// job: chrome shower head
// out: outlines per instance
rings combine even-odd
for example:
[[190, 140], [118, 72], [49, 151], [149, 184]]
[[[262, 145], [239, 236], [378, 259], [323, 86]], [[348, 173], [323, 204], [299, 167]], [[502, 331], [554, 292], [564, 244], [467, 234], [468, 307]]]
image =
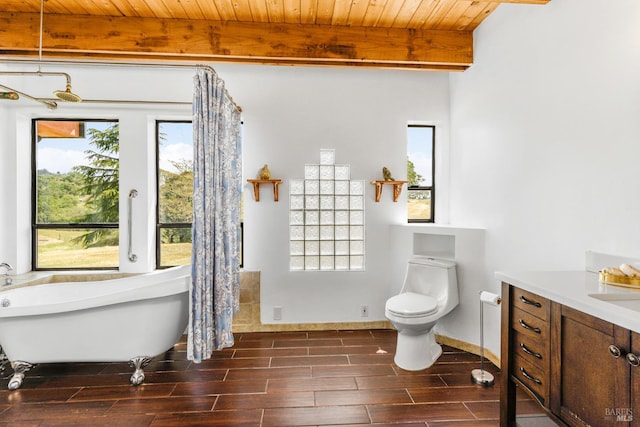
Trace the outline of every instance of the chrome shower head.
[[59, 90], [54, 91], [53, 94], [59, 99], [68, 102], [82, 102], [82, 98], [79, 96], [71, 92], [71, 85], [69, 81], [68, 81], [66, 86], [66, 90], [63, 91]]

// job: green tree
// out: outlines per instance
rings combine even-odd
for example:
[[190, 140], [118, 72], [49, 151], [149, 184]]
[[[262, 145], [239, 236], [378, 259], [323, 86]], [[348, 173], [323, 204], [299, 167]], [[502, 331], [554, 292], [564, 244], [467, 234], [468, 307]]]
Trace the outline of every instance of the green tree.
[[[81, 175], [83, 183], [82, 192], [87, 195], [86, 205], [88, 212], [81, 221], [89, 223], [119, 223], [119, 161], [118, 157], [119, 149], [119, 125], [115, 124], [102, 131], [95, 129], [88, 129], [90, 144], [94, 146], [96, 150], [86, 150], [87, 159], [91, 161], [89, 165], [74, 166], [73, 171]], [[118, 231], [107, 229], [94, 229], [74, 239], [85, 247], [105, 246], [118, 244]]]
[[[192, 223], [192, 217], [193, 170], [193, 161], [182, 159], [177, 161], [171, 161], [171, 163], [176, 170], [176, 173], [163, 170], [160, 171], [161, 178], [160, 193], [160, 221], [163, 223]], [[191, 228], [164, 228], [162, 238], [163, 243], [182, 243], [191, 241]]]
[[407, 173], [408, 185], [409, 187], [414, 186], [418, 186], [420, 182], [422, 182], [424, 179], [421, 175], [416, 172], [415, 169], [414, 165], [412, 161], [408, 159], [407, 162]]
[[53, 174], [45, 170], [38, 170], [37, 188], [37, 223], [63, 223], [79, 221], [87, 214], [87, 210], [84, 204], [84, 199], [82, 189], [83, 183], [81, 175], [73, 172], [62, 174]]

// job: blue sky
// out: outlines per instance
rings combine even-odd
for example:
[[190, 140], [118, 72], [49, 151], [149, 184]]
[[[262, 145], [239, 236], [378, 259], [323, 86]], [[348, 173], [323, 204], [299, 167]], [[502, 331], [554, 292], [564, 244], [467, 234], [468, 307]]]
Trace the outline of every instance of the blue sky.
[[[68, 173], [74, 165], [87, 164], [84, 151], [90, 148], [88, 139], [77, 138], [73, 139], [63, 138], [44, 138], [38, 144], [38, 169], [45, 169], [53, 173]], [[160, 130], [166, 137], [161, 144], [161, 151], [160, 168], [175, 172], [170, 160], [192, 160], [193, 156], [192, 141], [192, 129], [190, 123], [162, 122]], [[416, 172], [425, 178], [420, 185], [431, 185], [431, 166], [432, 162], [430, 148], [430, 142], [432, 138], [432, 127], [407, 127], [407, 150], [409, 159], [414, 163]], [[86, 129], [93, 128], [100, 130], [106, 129], [111, 123], [107, 122], [86, 122]]]
[[433, 127], [407, 127], [407, 151], [409, 160], [413, 162], [415, 171], [425, 179], [418, 184], [424, 186], [428, 186], [432, 185], [431, 180], [432, 159], [431, 146]]
[[[37, 144], [38, 150], [38, 169], [45, 169], [53, 173], [68, 173], [74, 165], [87, 164], [84, 152], [90, 148], [89, 140], [81, 138], [44, 138]], [[161, 132], [165, 134], [166, 138], [162, 143], [160, 167], [170, 171], [174, 170], [169, 160], [191, 160], [193, 155], [192, 144], [192, 132], [190, 123], [176, 123], [164, 122], [161, 127]], [[86, 129], [93, 128], [101, 131], [106, 129], [113, 122], [86, 122]]]

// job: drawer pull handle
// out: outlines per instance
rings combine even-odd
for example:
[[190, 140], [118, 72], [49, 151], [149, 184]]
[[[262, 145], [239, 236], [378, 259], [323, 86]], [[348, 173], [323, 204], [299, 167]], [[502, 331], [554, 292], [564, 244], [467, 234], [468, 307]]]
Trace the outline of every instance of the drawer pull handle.
[[524, 343], [520, 343], [520, 346], [522, 350], [523, 351], [527, 354], [537, 358], [540, 359], [542, 359], [542, 355], [529, 349]]
[[534, 306], [538, 308], [541, 308], [541, 303], [534, 301], [530, 300], [524, 296], [521, 295], [519, 298], [521, 302], [522, 302], [525, 304]]
[[519, 323], [522, 327], [526, 329], [534, 332], [539, 334], [541, 333], [541, 329], [536, 327], [533, 327], [529, 325], [521, 319], [519, 319]]
[[622, 354], [620, 348], [615, 345], [611, 344], [608, 348], [610, 355], [615, 358], [619, 358]]
[[527, 373], [524, 367], [520, 367], [520, 370], [523, 376], [528, 379], [539, 385], [542, 384], [542, 381], [534, 377]]
[[629, 364], [634, 367], [638, 367], [640, 364], [640, 359], [633, 353], [627, 353], [626, 358]]

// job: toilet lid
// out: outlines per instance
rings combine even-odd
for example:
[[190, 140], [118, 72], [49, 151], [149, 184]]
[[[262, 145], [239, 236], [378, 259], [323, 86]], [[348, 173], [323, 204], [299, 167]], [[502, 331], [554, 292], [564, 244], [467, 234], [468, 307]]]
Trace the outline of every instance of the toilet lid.
[[410, 317], [427, 315], [437, 311], [437, 301], [435, 298], [425, 295], [409, 292], [405, 292], [388, 299], [386, 305], [387, 310], [392, 313], [399, 316]]

